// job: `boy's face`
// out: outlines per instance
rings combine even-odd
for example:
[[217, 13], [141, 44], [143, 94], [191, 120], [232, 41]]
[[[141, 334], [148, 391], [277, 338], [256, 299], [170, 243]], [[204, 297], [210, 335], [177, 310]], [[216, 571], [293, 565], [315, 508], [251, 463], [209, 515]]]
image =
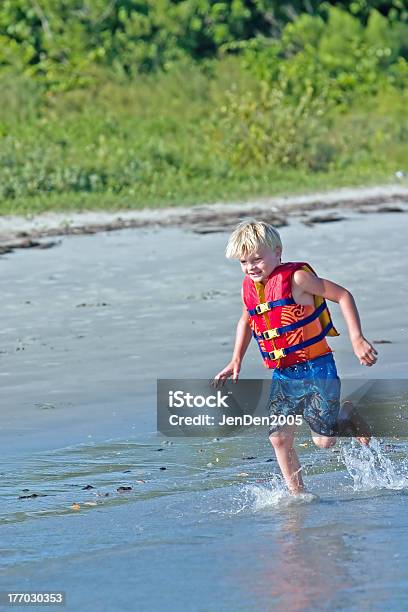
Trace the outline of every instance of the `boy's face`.
[[280, 264], [281, 249], [278, 247], [272, 248], [265, 246], [259, 246], [257, 250], [251, 254], [240, 258], [241, 270], [255, 282], [265, 283], [267, 279], [275, 268]]

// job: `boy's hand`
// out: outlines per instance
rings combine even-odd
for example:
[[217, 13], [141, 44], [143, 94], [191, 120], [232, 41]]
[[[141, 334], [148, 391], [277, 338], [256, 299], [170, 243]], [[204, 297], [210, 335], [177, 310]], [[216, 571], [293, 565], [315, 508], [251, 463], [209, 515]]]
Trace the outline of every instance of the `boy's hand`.
[[240, 361], [232, 360], [229, 364], [214, 377], [214, 387], [222, 386], [228, 378], [232, 376], [233, 382], [237, 382], [239, 375], [241, 365]]
[[371, 366], [375, 364], [377, 360], [376, 356], [378, 353], [374, 347], [362, 336], [361, 336], [353, 340], [352, 341], [353, 350], [362, 365]]

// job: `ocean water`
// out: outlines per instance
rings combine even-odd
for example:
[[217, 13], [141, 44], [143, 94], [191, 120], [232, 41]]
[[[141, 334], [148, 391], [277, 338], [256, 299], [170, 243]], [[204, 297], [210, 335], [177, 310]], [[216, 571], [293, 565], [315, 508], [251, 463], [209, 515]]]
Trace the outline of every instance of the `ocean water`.
[[[213, 376], [229, 359], [238, 314], [241, 274], [237, 266], [223, 259], [226, 234], [199, 236], [178, 229], [126, 231], [62, 239], [61, 245], [47, 251], [20, 251], [0, 259], [2, 291], [2, 325], [0, 329], [0, 449], [0, 591], [65, 591], [67, 610], [279, 610], [404, 610], [408, 594], [407, 533], [408, 447], [406, 438], [375, 438], [368, 449], [348, 439], [327, 450], [317, 449], [303, 430], [296, 441], [309, 493], [294, 499], [286, 493], [266, 433], [258, 428], [237, 432], [237, 436], [221, 438], [166, 438], [156, 433], [155, 378], [204, 378]], [[287, 260], [308, 260], [320, 274], [347, 286], [355, 294], [367, 338], [388, 342], [378, 344], [379, 360], [374, 368], [362, 368], [352, 354], [338, 307], [329, 305], [341, 335], [332, 342], [340, 375], [361, 382], [374, 378], [406, 378], [408, 359], [406, 345], [408, 329], [405, 284], [408, 244], [401, 229], [404, 214], [360, 215], [346, 211], [346, 221], [309, 228], [297, 220], [281, 230]], [[241, 377], [265, 376], [256, 347], [250, 346]], [[400, 404], [405, 419], [407, 405]]]
[[[19, 464], [14, 458], [3, 464], [0, 524], [1, 539], [0, 570], [1, 589], [16, 592], [65, 590], [67, 609], [98, 610], [180, 610], [270, 610], [347, 609], [402, 610], [408, 594], [407, 558], [408, 444], [373, 439], [369, 449], [345, 438], [334, 449], [316, 450], [307, 436], [298, 438], [298, 448], [309, 493], [294, 498], [285, 491], [269, 442], [260, 433], [246, 432], [238, 437], [215, 439], [165, 439], [157, 436], [76, 446], [35, 454]], [[41, 497], [18, 499], [33, 492]], [[119, 486], [132, 488], [118, 493]]]

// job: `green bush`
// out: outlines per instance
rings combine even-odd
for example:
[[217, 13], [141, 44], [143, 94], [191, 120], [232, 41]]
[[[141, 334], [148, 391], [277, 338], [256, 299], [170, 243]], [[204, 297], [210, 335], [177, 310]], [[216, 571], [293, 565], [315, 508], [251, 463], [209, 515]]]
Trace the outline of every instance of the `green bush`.
[[[117, 74], [126, 76], [163, 69], [167, 70], [176, 62], [184, 58], [199, 60], [217, 57], [219, 53], [239, 49], [239, 43], [251, 40], [259, 36], [278, 39], [286, 25], [285, 53], [298, 46], [316, 46], [316, 37], [321, 38], [322, 54], [326, 53], [333, 60], [339, 50], [348, 56], [349, 44], [361, 36], [362, 24], [368, 23], [367, 33], [371, 41], [379, 36], [386, 45], [377, 50], [386, 61], [392, 59], [402, 44], [406, 58], [406, 30], [404, 26], [408, 18], [406, 4], [398, 0], [387, 2], [356, 0], [349, 2], [318, 2], [314, 0], [283, 2], [275, 0], [115, 0], [3, 0], [0, 6], [0, 67], [11, 67], [14, 71], [39, 78], [49, 89], [62, 90], [86, 85], [93, 79], [95, 66], [109, 67]], [[321, 28], [329, 13], [329, 29]]]
[[286, 83], [272, 85], [263, 80], [258, 88], [239, 96], [233, 91], [228, 92], [224, 103], [214, 116], [215, 133], [224, 135], [219, 141], [219, 155], [223, 154], [236, 168], [255, 165], [290, 167], [308, 166], [314, 169], [327, 169], [334, 152], [331, 146], [322, 146], [327, 127], [323, 119], [326, 109], [325, 102], [314, 95], [311, 89], [305, 91], [296, 104], [292, 104], [286, 93]]
[[[190, 203], [378, 180], [391, 177], [397, 169], [407, 169], [408, 101], [407, 25], [372, 10], [359, 19], [336, 7], [311, 2], [314, 14], [304, 14], [285, 24], [281, 2], [265, 26], [265, 4], [211, 2], [211, 19], [206, 23], [206, 1], [171, 2], [172, 12], [164, 14], [169, 0], [158, 2], [123, 0], [110, 4], [97, 0], [39, 0], [35, 3], [5, 0], [0, 7], [0, 35], [4, 44], [0, 53], [0, 212], [89, 207], [115, 208]], [[282, 32], [280, 36], [266, 37], [264, 28]], [[302, 2], [289, 4], [295, 12], [302, 10]], [[197, 59], [203, 49], [208, 49], [207, 59]], [[212, 41], [208, 48], [203, 38], [204, 21], [207, 39]], [[220, 57], [212, 59], [210, 54], [220, 50]], [[166, 70], [152, 70], [161, 64]]]

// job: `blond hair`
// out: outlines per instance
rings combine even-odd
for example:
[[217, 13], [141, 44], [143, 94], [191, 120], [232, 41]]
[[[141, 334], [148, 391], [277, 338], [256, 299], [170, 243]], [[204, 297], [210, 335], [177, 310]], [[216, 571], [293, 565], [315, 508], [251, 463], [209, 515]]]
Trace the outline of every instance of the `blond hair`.
[[228, 259], [239, 259], [244, 256], [247, 256], [253, 253], [261, 246], [266, 246], [272, 249], [279, 247], [282, 249], [282, 244], [280, 236], [277, 230], [270, 224], [254, 219], [247, 219], [238, 224], [232, 233], [228, 241], [225, 254]]

